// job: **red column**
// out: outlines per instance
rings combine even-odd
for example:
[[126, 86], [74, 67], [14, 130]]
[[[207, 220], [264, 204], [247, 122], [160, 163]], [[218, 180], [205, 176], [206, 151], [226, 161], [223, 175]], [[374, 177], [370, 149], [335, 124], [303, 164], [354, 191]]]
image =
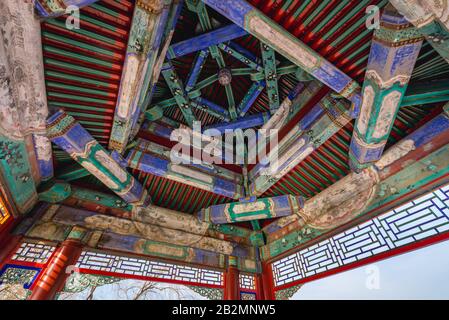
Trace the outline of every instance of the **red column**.
[[82, 246], [80, 242], [75, 240], [66, 240], [58, 247], [49, 262], [41, 277], [39, 279], [29, 300], [52, 300], [57, 292], [62, 289], [69, 274], [66, 273], [66, 268], [71, 265], [75, 264], [80, 255], [82, 250]]
[[256, 299], [259, 300], [265, 300], [264, 294], [263, 283], [263, 275], [261, 274], [256, 274], [255, 277], [256, 296]]
[[22, 235], [14, 235], [8, 234], [0, 243], [0, 268], [8, 258], [10, 256], [16, 251], [23, 237]]
[[262, 283], [264, 300], [275, 300], [274, 286], [274, 282], [272, 272], [271, 264], [266, 263], [262, 263], [262, 272], [263, 270], [262, 277]]
[[225, 286], [224, 291], [224, 300], [240, 300], [240, 294], [239, 271], [237, 267], [237, 260], [233, 257], [229, 257], [229, 264], [228, 269], [224, 276], [225, 276], [224, 282]]

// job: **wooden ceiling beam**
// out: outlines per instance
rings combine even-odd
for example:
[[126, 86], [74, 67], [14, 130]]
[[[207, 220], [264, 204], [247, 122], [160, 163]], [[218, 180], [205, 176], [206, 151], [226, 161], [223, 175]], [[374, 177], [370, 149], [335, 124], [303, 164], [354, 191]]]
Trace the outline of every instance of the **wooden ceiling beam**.
[[405, 107], [418, 105], [440, 103], [449, 101], [449, 79], [445, 79], [429, 82], [427, 81], [419, 83], [413, 83], [408, 86], [405, 96], [401, 103], [401, 107]]
[[[238, 199], [243, 197], [243, 179], [241, 175], [221, 167], [217, 167], [203, 159], [200, 148], [194, 146], [193, 153], [199, 152], [199, 158], [191, 155], [191, 148], [184, 145], [182, 148], [188, 150], [181, 155], [187, 158], [178, 158], [176, 164], [171, 161], [171, 149], [139, 138], [137, 146], [131, 150], [126, 159], [126, 162], [129, 167], [135, 169], [161, 177], [214, 193], [232, 199]], [[191, 139], [190, 135], [186, 135], [185, 138]]]
[[287, 217], [296, 213], [303, 206], [304, 200], [302, 197], [296, 197], [288, 195], [259, 199], [254, 198], [244, 199], [238, 202], [216, 205], [203, 209], [197, 213], [197, 217], [201, 221], [217, 224], [223, 224], [250, 221], [256, 221], [262, 219], [268, 219], [282, 217]]
[[138, 1], [135, 7], [126, 54], [120, 86], [118, 99], [116, 105], [112, 130], [109, 143], [109, 149], [123, 153], [133, 132], [133, 128], [136, 124], [141, 113], [146, 107], [148, 103], [147, 95], [152, 79], [159, 77], [157, 65], [157, 59], [163, 35], [167, 27], [171, 5], [171, 0], [160, 0], [152, 2], [148, 7], [142, 2]]
[[182, 82], [178, 76], [172, 64], [168, 61], [163, 65], [162, 72], [161, 70], [163, 76], [183, 115], [186, 121], [191, 128], [195, 120], [196, 122], [196, 117], [191, 108], [190, 99], [186, 92]]
[[269, 101], [270, 112], [274, 113], [278, 109], [280, 105], [280, 101], [278, 83], [277, 67], [276, 62], [275, 51], [269, 46], [262, 42], [261, 43], [262, 60], [263, 62], [265, 79], [267, 94]]
[[241, 37], [248, 33], [240, 27], [234, 24], [232, 24], [208, 32], [186, 40], [171, 45], [168, 51], [167, 56], [168, 59], [173, 59], [181, 57], [191, 53], [206, 49], [210, 47], [215, 46], [221, 43]]
[[71, 116], [62, 111], [58, 111], [47, 120], [47, 132], [48, 138], [71, 156], [75, 160], [101, 181], [105, 185], [127, 202], [134, 205], [146, 205], [150, 199], [147, 192], [139, 182], [113, 159], [109, 153]]
[[359, 171], [380, 159], [391, 131], [412, 74], [414, 66], [420, 52], [423, 38], [409, 22], [392, 7], [387, 7], [382, 15], [379, 29], [375, 31], [371, 46], [371, 51], [362, 91], [362, 106], [354, 128], [349, 154], [351, 169]]

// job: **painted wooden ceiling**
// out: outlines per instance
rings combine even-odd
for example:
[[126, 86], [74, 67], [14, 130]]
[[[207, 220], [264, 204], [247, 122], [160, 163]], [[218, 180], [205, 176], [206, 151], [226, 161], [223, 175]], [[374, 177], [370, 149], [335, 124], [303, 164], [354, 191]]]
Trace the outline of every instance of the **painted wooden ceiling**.
[[[42, 25], [42, 36], [48, 101], [50, 108], [63, 109], [79, 121], [104, 147], [108, 146], [132, 16], [134, 1], [120, 0], [103, 0], [81, 10], [81, 29], [74, 31], [66, 29], [64, 17], [45, 21]], [[361, 84], [363, 80], [371, 44], [372, 32], [365, 27], [366, 16], [365, 9], [368, 5], [377, 5], [382, 8], [387, 4], [387, 0], [250, 0], [251, 3]], [[311, 197], [342, 178], [349, 172], [348, 151], [354, 123], [350, 123], [265, 192], [265, 196], [289, 194]], [[228, 198], [136, 170], [131, 172], [148, 189], [156, 205], [191, 213], [210, 205], [234, 201]], [[401, 109], [389, 139], [389, 146], [437, 114], [441, 109], [442, 103], [434, 103], [431, 98], [426, 104], [414, 103]], [[409, 87], [418, 86], [420, 82], [449, 79], [449, 66], [426, 42], [421, 52]], [[200, 33], [198, 15], [184, 5], [172, 43], [191, 38]], [[226, 106], [226, 92], [216, 81], [202, 90], [202, 95], [215, 103]], [[233, 76], [232, 88], [236, 102], [240, 101], [253, 83], [248, 75]], [[174, 67], [182, 80], [188, 76], [195, 55], [191, 54], [173, 61]], [[234, 41], [260, 58], [260, 42], [250, 34]], [[278, 82], [281, 101], [299, 81], [292, 75], [283, 75]], [[269, 110], [268, 96], [265, 89], [247, 113], [252, 114]], [[156, 89], [153, 103], [172, 98], [162, 75]], [[67, 154], [55, 147], [54, 152], [57, 172], [67, 167], [73, 163]], [[217, 73], [218, 67], [215, 61], [209, 57], [202, 71], [200, 80]], [[203, 111], [195, 110], [196, 117], [205, 125], [223, 121]], [[165, 116], [179, 123], [184, 123], [184, 119], [177, 106], [165, 110]], [[92, 175], [73, 181], [74, 184], [94, 186], [101, 189], [101, 184]], [[214, 26], [228, 25], [229, 21], [212, 10], [207, 9]], [[226, 65], [232, 69], [246, 67], [230, 55], [224, 55]], [[299, 112], [303, 115], [320, 99], [316, 97]], [[287, 129], [294, 126], [294, 122], [287, 125]], [[281, 55], [276, 55], [279, 60], [284, 61]]]

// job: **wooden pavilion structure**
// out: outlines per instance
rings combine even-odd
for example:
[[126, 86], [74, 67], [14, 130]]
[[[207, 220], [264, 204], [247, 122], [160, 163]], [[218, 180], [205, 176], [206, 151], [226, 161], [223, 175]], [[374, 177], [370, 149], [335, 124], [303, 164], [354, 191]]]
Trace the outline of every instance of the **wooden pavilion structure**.
[[[446, 1], [389, 0], [1, 0], [0, 13], [0, 287], [8, 284], [20, 287], [22, 299], [53, 299], [66, 288], [73, 273], [102, 279], [125, 278], [191, 285], [205, 296], [226, 299], [287, 299], [307, 282], [449, 239], [449, 9]], [[234, 137], [223, 142], [215, 161], [204, 160], [205, 150], [232, 130]], [[174, 161], [173, 149], [189, 150], [189, 161]], [[275, 132], [278, 143], [273, 144], [267, 132]], [[180, 131], [187, 142], [172, 140]], [[252, 139], [246, 133], [257, 132]]]

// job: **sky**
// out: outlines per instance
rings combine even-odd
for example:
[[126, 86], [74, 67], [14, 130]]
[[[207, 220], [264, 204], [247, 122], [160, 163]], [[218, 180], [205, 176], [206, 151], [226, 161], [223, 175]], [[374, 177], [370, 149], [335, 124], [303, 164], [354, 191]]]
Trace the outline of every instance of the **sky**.
[[378, 299], [449, 299], [449, 241], [440, 243], [372, 264], [305, 284], [292, 298], [296, 300], [325, 299], [336, 299], [340, 300], [353, 299], [369, 300]]

